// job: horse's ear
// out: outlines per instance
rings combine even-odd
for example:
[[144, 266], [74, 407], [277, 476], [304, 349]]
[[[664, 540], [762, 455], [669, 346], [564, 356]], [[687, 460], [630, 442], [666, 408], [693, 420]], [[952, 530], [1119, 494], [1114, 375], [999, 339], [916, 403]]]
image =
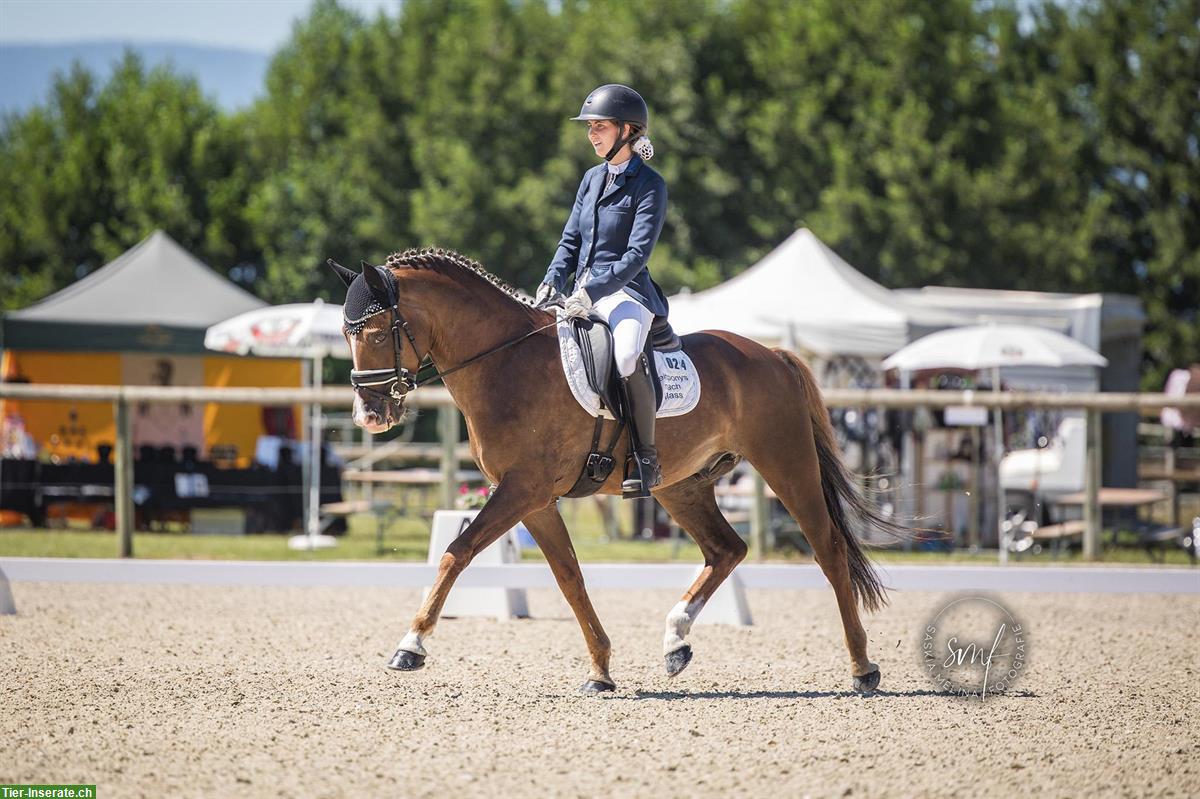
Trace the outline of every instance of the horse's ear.
[[348, 288], [358, 275], [352, 270], [341, 265], [332, 259], [328, 259], [326, 262]]
[[382, 301], [390, 303], [391, 299], [392, 289], [389, 285], [382, 269], [363, 261], [362, 264], [363, 272], [363, 276], [372, 292], [376, 298]]

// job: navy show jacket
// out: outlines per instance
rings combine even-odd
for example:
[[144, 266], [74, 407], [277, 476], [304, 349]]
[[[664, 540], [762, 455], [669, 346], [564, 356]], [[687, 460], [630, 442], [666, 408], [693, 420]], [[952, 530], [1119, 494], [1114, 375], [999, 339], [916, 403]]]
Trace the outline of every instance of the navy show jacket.
[[573, 208], [544, 281], [565, 294], [569, 278], [573, 276], [577, 287], [582, 285], [593, 302], [622, 288], [657, 316], [668, 316], [668, 303], [661, 289], [650, 276], [646, 265], [663, 226], [667, 203], [667, 188], [662, 177], [635, 155], [625, 170], [616, 177], [612, 186], [606, 192], [607, 163], [602, 163], [586, 172], [578, 190]]

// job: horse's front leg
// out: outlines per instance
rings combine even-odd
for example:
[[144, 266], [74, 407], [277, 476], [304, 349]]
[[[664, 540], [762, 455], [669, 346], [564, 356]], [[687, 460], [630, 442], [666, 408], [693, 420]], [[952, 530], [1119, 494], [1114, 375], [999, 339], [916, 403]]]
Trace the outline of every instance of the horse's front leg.
[[525, 517], [524, 522], [546, 559], [564, 596], [570, 605], [580, 625], [591, 660], [591, 670], [588, 679], [580, 689], [581, 693], [592, 694], [615, 690], [615, 684], [609, 674], [610, 642], [588, 597], [579, 563], [566, 527], [555, 504], [550, 504], [545, 508]]
[[465, 531], [452, 542], [441, 559], [432, 589], [388, 664], [389, 668], [408, 671], [423, 667], [427, 653], [423, 643], [432, 634], [449, 591], [458, 575], [467, 567], [475, 555], [502, 536], [528, 513], [546, 505], [551, 499], [551, 490], [540, 490], [535, 482], [512, 475], [504, 478], [486, 504]]

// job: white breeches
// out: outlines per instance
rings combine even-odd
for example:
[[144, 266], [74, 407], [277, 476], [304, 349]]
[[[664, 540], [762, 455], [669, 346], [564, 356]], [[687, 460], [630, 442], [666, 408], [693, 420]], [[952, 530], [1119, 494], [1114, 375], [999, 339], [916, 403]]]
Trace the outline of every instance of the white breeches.
[[607, 321], [612, 331], [614, 340], [614, 357], [618, 372], [621, 377], [627, 377], [635, 370], [637, 361], [643, 350], [653, 319], [653, 313], [624, 291], [620, 290], [610, 295], [600, 298], [592, 308]]

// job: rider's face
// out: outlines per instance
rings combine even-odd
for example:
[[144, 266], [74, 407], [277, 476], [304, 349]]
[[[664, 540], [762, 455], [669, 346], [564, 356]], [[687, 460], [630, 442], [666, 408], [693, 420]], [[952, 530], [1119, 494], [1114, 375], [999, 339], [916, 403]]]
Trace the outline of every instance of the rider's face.
[[614, 120], [586, 120], [588, 138], [598, 156], [602, 158], [607, 154], [617, 140], [619, 133], [619, 128]]

